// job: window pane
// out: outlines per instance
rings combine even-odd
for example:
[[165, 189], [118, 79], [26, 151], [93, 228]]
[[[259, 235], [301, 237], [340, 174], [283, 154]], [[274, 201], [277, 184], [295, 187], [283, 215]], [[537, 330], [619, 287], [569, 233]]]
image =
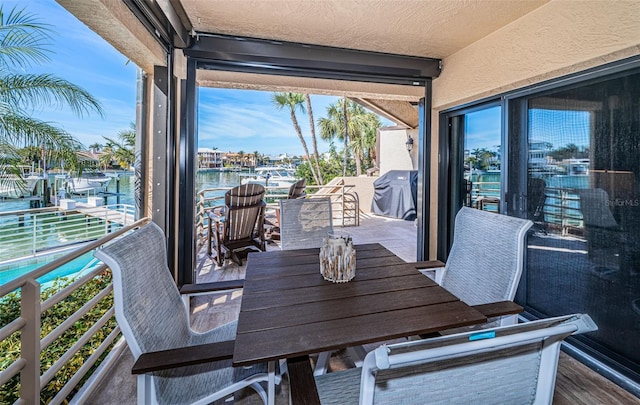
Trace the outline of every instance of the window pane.
[[490, 211], [499, 211], [501, 188], [501, 107], [497, 106], [465, 115], [464, 160], [464, 179], [470, 190], [470, 196], [466, 200], [465, 204], [473, 207]]
[[524, 286], [527, 307], [545, 316], [559, 315], [576, 312], [585, 312], [591, 315], [601, 329], [580, 338], [591, 346], [636, 372], [640, 372], [640, 353], [637, 349], [640, 337], [640, 134], [640, 74], [621, 76], [528, 99], [528, 154], [527, 209], [529, 218], [534, 221], [534, 231], [529, 237], [528, 260]]

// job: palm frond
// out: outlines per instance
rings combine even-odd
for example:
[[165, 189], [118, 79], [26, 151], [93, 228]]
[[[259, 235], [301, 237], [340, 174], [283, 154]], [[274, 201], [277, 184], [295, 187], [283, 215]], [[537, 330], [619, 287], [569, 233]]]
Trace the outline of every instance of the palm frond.
[[50, 60], [46, 53], [50, 52], [46, 48], [47, 42], [50, 38], [50, 32], [49, 25], [41, 22], [32, 14], [26, 12], [24, 8], [20, 9], [13, 7], [7, 16], [3, 8], [0, 4], [0, 67], [7, 69], [11, 67], [27, 67], [34, 63], [40, 63]]
[[80, 148], [81, 144], [67, 132], [46, 122], [26, 116], [12, 114], [2, 115], [0, 122], [0, 144], [8, 144], [16, 146], [39, 145], [43, 145], [48, 149], [65, 149], [76, 150]]
[[53, 106], [60, 108], [68, 105], [75, 114], [81, 117], [93, 111], [99, 113], [102, 117], [103, 111], [100, 103], [81, 87], [62, 79], [49, 74], [10, 74], [1, 78], [0, 85], [0, 100], [18, 108], [25, 106], [36, 108], [43, 106]]

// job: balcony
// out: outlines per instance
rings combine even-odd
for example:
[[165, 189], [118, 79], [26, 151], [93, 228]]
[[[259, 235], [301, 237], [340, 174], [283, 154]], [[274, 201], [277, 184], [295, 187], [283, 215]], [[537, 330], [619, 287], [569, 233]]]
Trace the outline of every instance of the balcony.
[[[554, 400], [554, 404], [640, 403], [640, 400], [572, 358], [563, 353], [560, 360]], [[131, 404], [135, 403], [136, 391], [136, 377], [130, 374], [133, 360], [125, 344], [121, 341], [116, 344], [112, 355], [107, 358], [101, 372], [96, 373], [99, 377], [90, 379], [72, 399], [72, 403], [108, 403]], [[413, 221], [406, 221], [362, 214], [360, 218], [360, 226], [344, 228], [351, 234], [356, 244], [376, 242], [380, 243], [406, 261], [413, 261], [415, 256], [417, 229]], [[196, 297], [192, 298], [192, 327], [197, 330], [205, 330], [215, 325], [229, 321], [236, 317], [239, 310], [242, 294], [240, 290], [231, 293]], [[197, 255], [197, 282], [222, 281], [244, 277], [244, 266], [238, 266], [229, 260], [221, 267], [208, 257], [205, 248], [201, 246]], [[351, 360], [343, 351], [331, 358], [331, 366], [334, 370], [354, 366]], [[259, 403], [259, 398], [249, 389], [245, 397], [236, 398], [235, 404], [252, 404]], [[277, 396], [277, 404], [286, 404], [288, 400], [287, 381]], [[77, 255], [101, 245], [102, 240], [78, 251]], [[268, 244], [268, 250], [280, 249], [277, 242]], [[110, 290], [109, 286], [97, 295], [109, 294]], [[73, 392], [70, 388], [62, 388], [61, 393]], [[93, 276], [104, 269], [98, 269], [88, 276]], [[118, 329], [108, 338], [113, 341]], [[34, 296], [29, 298], [26, 293], [24, 299], [36, 300]], [[58, 403], [63, 400], [64, 395], [53, 402]], [[50, 337], [45, 337], [43, 341], [51, 341]], [[51, 306], [43, 303], [42, 308]], [[51, 371], [44, 374], [49, 376]]]

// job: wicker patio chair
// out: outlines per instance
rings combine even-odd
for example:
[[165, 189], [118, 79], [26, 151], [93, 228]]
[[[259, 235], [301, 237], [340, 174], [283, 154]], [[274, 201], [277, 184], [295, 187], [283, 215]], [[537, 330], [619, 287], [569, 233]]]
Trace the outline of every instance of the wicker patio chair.
[[95, 252], [95, 256], [109, 266], [113, 273], [114, 306], [117, 322], [136, 361], [132, 372], [138, 375], [138, 404], [206, 404], [231, 395], [242, 388], [250, 386], [256, 390], [266, 404], [266, 393], [260, 382], [268, 382], [268, 366], [262, 364], [250, 367], [233, 368], [231, 364], [237, 321], [228, 323], [203, 333], [194, 332], [190, 328], [189, 315], [167, 265], [166, 242], [163, 232], [157, 225], [151, 223]]
[[[269, 241], [270, 240], [280, 240], [280, 206], [275, 207], [275, 217], [264, 221], [272, 226], [267, 231]], [[291, 199], [306, 198], [306, 179], [302, 179], [297, 181], [291, 185], [288, 191], [287, 199]]]
[[292, 199], [280, 200], [280, 213], [281, 227], [280, 231], [281, 245], [281, 249], [285, 250], [303, 248], [316, 248], [322, 245], [323, 240], [332, 229], [332, 217], [331, 202], [330, 198], [306, 198], [304, 199]]
[[225, 205], [211, 209], [209, 213], [208, 252], [211, 257], [212, 249], [215, 248], [216, 254], [216, 261], [219, 266], [223, 265], [225, 256], [229, 254], [232, 260], [242, 266], [242, 259], [237, 255], [236, 250], [250, 247], [254, 247], [262, 251], [265, 251], [264, 218], [266, 204], [263, 200], [265, 193], [265, 188], [258, 184], [246, 184], [231, 189], [225, 193]]
[[302, 357], [288, 363], [292, 403], [319, 404], [358, 404], [362, 405], [381, 404], [448, 404], [452, 403], [495, 404], [551, 404], [553, 397], [560, 345], [567, 336], [597, 330], [597, 326], [587, 314], [576, 314], [484, 330], [480, 332], [468, 332], [431, 339], [381, 346], [367, 355], [361, 368], [355, 368], [312, 377], [309, 362]]
[[528, 217], [534, 224], [534, 229], [543, 233], [546, 233], [546, 224], [544, 214], [544, 208], [546, 200], [546, 183], [543, 179], [537, 178], [528, 178], [527, 195], [527, 211]]

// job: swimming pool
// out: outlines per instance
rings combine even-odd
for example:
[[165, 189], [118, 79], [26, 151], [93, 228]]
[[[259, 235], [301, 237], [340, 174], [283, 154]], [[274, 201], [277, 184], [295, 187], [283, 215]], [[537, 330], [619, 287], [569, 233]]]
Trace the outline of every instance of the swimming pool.
[[[49, 255], [30, 258], [8, 264], [0, 265], [0, 285], [3, 285], [56, 259], [65, 255], [65, 253], [58, 253]], [[86, 268], [91, 269], [100, 264], [98, 260], [94, 258], [91, 251], [81, 256], [51, 272], [39, 278], [38, 282], [43, 285], [51, 282], [59, 277], [64, 277], [73, 275]]]

